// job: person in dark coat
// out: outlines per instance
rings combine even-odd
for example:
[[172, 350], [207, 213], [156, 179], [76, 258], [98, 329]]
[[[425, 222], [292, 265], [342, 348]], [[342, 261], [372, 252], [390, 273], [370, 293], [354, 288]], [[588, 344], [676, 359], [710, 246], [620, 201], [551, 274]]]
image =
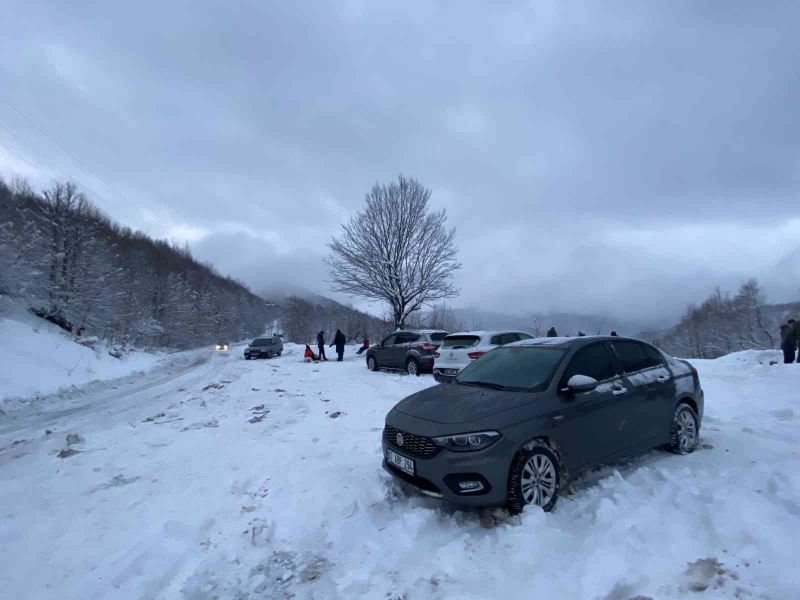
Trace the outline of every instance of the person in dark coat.
[[798, 334], [797, 322], [793, 319], [789, 319], [788, 322], [780, 327], [781, 341], [781, 349], [784, 355], [784, 363], [789, 364], [795, 362], [795, 354], [800, 344], [800, 337]]
[[325, 354], [325, 348], [324, 331], [320, 331], [317, 336], [317, 341], [319, 353], [320, 360], [327, 361], [327, 358]]
[[618, 335], [616, 331], [611, 331], [610, 334], [610, 336], [615, 337], [619, 336]]
[[580, 337], [584, 337], [586, 334], [581, 331], [578, 331], [577, 336]]
[[346, 343], [346, 338], [344, 334], [338, 329], [337, 330], [333, 342], [330, 346], [334, 346], [335, 344], [337, 355], [337, 361], [339, 362], [343, 361], [344, 348]]
[[365, 337], [363, 341], [362, 345], [357, 352], [358, 355], [360, 355], [369, 348], [370, 342], [369, 344], [369, 339]]
[[556, 330], [554, 326], [550, 326], [552, 327], [547, 331], [546, 336], [549, 337], [558, 337], [557, 331]]

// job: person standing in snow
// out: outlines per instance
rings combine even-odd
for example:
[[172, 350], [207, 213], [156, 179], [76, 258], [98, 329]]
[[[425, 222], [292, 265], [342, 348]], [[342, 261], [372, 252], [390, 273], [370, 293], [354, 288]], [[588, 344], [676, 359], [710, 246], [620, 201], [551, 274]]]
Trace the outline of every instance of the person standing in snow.
[[614, 337], [618, 337], [618, 335], [616, 331], [611, 331], [610, 334], [610, 336]]
[[557, 331], [556, 330], [554, 326], [550, 326], [552, 327], [547, 331], [546, 336], [547, 337], [558, 337]]
[[792, 364], [795, 360], [795, 355], [799, 345], [800, 345], [800, 338], [798, 334], [797, 322], [793, 319], [789, 319], [786, 324], [780, 326], [781, 341], [781, 350], [783, 351], [785, 364]]
[[344, 349], [346, 341], [346, 336], [340, 331], [342, 330], [337, 329], [333, 342], [330, 346], [335, 346], [337, 354], [337, 361], [342, 363], [343, 359]]
[[323, 361], [327, 361], [327, 358], [325, 354], [325, 348], [324, 331], [320, 331], [317, 336], [317, 341], [319, 353], [319, 359]]

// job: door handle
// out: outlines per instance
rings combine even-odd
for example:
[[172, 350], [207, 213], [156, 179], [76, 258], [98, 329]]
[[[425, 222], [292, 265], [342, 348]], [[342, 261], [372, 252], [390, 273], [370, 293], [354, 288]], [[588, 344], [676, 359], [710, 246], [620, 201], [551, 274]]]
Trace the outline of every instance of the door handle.
[[612, 395], [617, 396], [627, 393], [628, 389], [623, 387], [619, 387], [617, 388], [612, 388]]
[[664, 375], [658, 376], [658, 381], [662, 383], [668, 381], [669, 379], [669, 377]]

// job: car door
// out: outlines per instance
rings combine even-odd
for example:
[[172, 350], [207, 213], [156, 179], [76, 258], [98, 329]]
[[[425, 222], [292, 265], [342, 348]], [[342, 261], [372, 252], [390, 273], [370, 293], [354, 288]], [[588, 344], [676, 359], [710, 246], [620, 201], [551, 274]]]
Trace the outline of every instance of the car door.
[[391, 351], [391, 367], [397, 369], [404, 369], [408, 351], [411, 343], [419, 338], [419, 335], [405, 332], [397, 334], [394, 345]]
[[621, 340], [610, 343], [619, 360], [626, 382], [634, 399], [631, 409], [632, 428], [628, 431], [631, 435], [631, 445], [646, 444], [650, 441], [664, 438], [664, 428], [669, 426], [674, 395], [674, 383], [663, 359], [657, 350], [640, 342], [631, 340]]
[[397, 334], [392, 334], [386, 338], [378, 345], [373, 349], [373, 354], [379, 366], [389, 368], [390, 366], [390, 361], [391, 351], [394, 345]]
[[[570, 455], [569, 463], [576, 465], [598, 462], [621, 451], [627, 443], [625, 431], [627, 414], [631, 398], [614, 357], [606, 342], [596, 342], [579, 349], [570, 360], [559, 381], [561, 411], [555, 416], [562, 445]], [[566, 392], [567, 383], [573, 375], [584, 375], [596, 379], [600, 384], [592, 391], [576, 394]]]

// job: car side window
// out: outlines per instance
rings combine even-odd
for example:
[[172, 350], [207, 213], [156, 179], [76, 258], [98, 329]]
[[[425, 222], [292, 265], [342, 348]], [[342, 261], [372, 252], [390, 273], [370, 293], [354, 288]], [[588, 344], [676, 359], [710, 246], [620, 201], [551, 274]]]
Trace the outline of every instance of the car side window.
[[421, 335], [417, 334], [405, 334], [405, 339], [403, 339], [403, 343], [407, 343], [411, 342], [411, 343], [419, 341], [421, 337]]
[[395, 342], [397, 336], [393, 334], [394, 335], [391, 335], [382, 341], [381, 346], [389, 347], [393, 346]]
[[654, 367], [661, 366], [665, 366], [665, 361], [661, 353], [655, 348], [646, 344], [641, 344], [641, 345], [647, 357], [649, 362], [649, 366]]
[[503, 344], [502, 340], [503, 336], [501, 335], [496, 335], [491, 337], [490, 342], [491, 345], [501, 345]]
[[564, 373], [560, 387], [565, 387], [570, 378], [574, 375], [582, 375], [595, 378], [598, 382], [618, 376], [614, 365], [613, 358], [606, 344], [602, 342], [599, 343], [595, 343], [578, 350], [571, 360]]
[[518, 336], [519, 340], [524, 340], [533, 339], [533, 336], [529, 335], [525, 333], [518, 333], [520, 334], [515, 334]]
[[618, 342], [613, 342], [613, 346], [617, 355], [621, 361], [624, 373], [633, 373], [654, 366], [651, 359], [648, 358], [644, 350], [644, 345], [631, 341], [620, 341]]
[[501, 337], [503, 345], [519, 341], [520, 338], [518, 334], [514, 333], [509, 333], [505, 334]]

